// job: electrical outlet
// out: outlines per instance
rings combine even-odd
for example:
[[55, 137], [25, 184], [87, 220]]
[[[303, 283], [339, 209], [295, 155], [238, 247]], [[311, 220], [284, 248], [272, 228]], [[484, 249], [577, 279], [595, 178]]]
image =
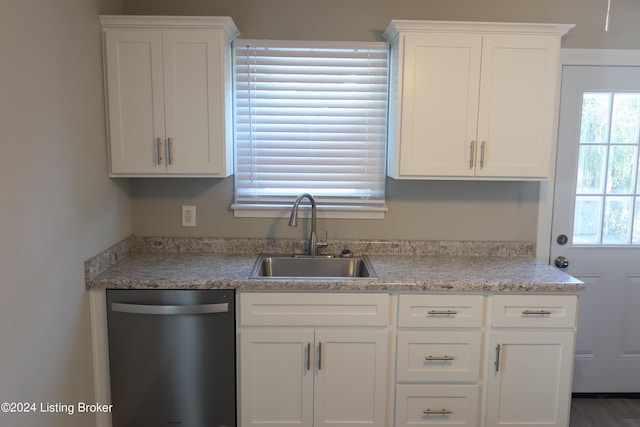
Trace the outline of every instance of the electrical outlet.
[[190, 206], [182, 205], [182, 227], [196, 227], [196, 206]]

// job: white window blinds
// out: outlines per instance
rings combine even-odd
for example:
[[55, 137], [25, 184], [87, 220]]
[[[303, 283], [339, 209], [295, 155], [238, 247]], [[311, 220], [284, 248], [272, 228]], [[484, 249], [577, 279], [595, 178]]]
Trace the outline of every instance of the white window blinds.
[[237, 40], [234, 45], [235, 61], [235, 207], [246, 205], [289, 205], [300, 193], [309, 192], [317, 198], [319, 210], [324, 206], [361, 207], [384, 207], [388, 78], [388, 45], [384, 43], [348, 43], [286, 42]]

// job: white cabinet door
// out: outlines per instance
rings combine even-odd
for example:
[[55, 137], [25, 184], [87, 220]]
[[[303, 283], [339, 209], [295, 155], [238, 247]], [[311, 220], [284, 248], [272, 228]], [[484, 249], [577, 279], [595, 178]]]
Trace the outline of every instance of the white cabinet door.
[[522, 427], [547, 426], [567, 427], [570, 407], [572, 364], [574, 345], [574, 332], [546, 331], [536, 332], [517, 330], [512, 332], [492, 332], [489, 341], [490, 366], [487, 374], [486, 427]]
[[377, 331], [355, 330], [344, 331], [330, 330], [316, 330], [316, 339], [318, 350], [317, 372], [315, 386], [314, 427], [326, 426], [341, 427], [357, 425], [361, 426], [384, 427], [386, 410], [387, 366], [388, 333], [386, 329]]
[[241, 330], [240, 337], [240, 418], [242, 427], [285, 425], [290, 426], [313, 427], [313, 396], [314, 368], [313, 363], [314, 331], [310, 329], [290, 329], [280, 328], [265, 330]]
[[105, 33], [106, 64], [111, 174], [139, 173], [148, 174], [166, 173], [164, 142], [165, 138], [162, 39], [161, 32], [153, 30], [131, 29], [107, 29]]
[[401, 176], [474, 176], [474, 146], [476, 137], [482, 39], [480, 35], [437, 34], [407, 34], [404, 39], [402, 98], [399, 157], [400, 164], [399, 171]]
[[476, 175], [486, 177], [505, 177], [544, 178], [549, 176], [554, 144], [554, 130], [559, 70], [559, 37], [520, 35], [484, 35], [483, 41], [477, 147]]
[[222, 90], [223, 80], [223, 71], [220, 66], [222, 55], [220, 51], [221, 42], [219, 33], [205, 30], [195, 31], [163, 31], [164, 90], [167, 155], [167, 172], [178, 174], [222, 174], [224, 155], [220, 149], [224, 136], [224, 107]]

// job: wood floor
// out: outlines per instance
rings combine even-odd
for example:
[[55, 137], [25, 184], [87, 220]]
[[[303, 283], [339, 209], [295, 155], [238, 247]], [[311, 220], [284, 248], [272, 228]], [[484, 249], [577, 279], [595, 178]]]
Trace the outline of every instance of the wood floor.
[[608, 398], [604, 397], [596, 398], [572, 398], [570, 427], [640, 427], [640, 399], [634, 398]]

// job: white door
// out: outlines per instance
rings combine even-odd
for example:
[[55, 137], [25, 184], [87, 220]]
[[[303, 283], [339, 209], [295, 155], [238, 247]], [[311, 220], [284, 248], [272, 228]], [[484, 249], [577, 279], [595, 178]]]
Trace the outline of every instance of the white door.
[[489, 342], [489, 349], [496, 349], [495, 359], [490, 361], [491, 368], [487, 377], [487, 427], [522, 427], [549, 426], [564, 427], [568, 425], [570, 398], [571, 359], [574, 336], [573, 332], [563, 332], [545, 331], [525, 332], [521, 331], [491, 332]]
[[165, 137], [165, 112], [163, 79], [162, 37], [160, 31], [152, 30], [110, 29], [106, 32], [106, 54], [111, 172], [115, 174], [141, 173], [152, 174], [166, 173], [164, 141]]
[[401, 166], [400, 174], [404, 176], [473, 176], [474, 146], [476, 136], [482, 37], [478, 35], [452, 34], [437, 34], [408, 34], [404, 40], [404, 68], [402, 101]]
[[221, 67], [220, 34], [210, 30], [192, 31], [163, 31], [163, 51], [165, 98], [165, 111], [167, 146], [167, 173], [223, 174], [220, 146], [224, 138], [222, 134], [221, 111]]
[[563, 71], [557, 166], [552, 233], [551, 258], [564, 257], [568, 264], [566, 272], [586, 282], [587, 290], [580, 295], [580, 302], [573, 390], [579, 393], [640, 392], [640, 183], [638, 161], [640, 126], [640, 67], [606, 67], [566, 66]]
[[550, 175], [549, 141], [553, 131], [553, 120], [549, 113], [553, 108], [557, 95], [556, 88], [558, 64], [558, 38], [523, 35], [485, 35], [483, 39], [481, 76], [476, 157], [476, 176], [503, 177], [544, 178]]
[[293, 427], [313, 427], [313, 394], [314, 372], [313, 362], [314, 334], [313, 329], [293, 329], [275, 328], [267, 330], [242, 330], [240, 336], [241, 343], [240, 358], [241, 369], [240, 378], [240, 415], [242, 427], [287, 425]]
[[314, 427], [326, 426], [345, 427], [355, 425], [366, 427], [384, 427], [386, 418], [387, 364], [388, 334], [387, 329], [373, 331], [359, 330], [346, 331], [326, 330], [316, 330], [317, 356], [314, 404]]

